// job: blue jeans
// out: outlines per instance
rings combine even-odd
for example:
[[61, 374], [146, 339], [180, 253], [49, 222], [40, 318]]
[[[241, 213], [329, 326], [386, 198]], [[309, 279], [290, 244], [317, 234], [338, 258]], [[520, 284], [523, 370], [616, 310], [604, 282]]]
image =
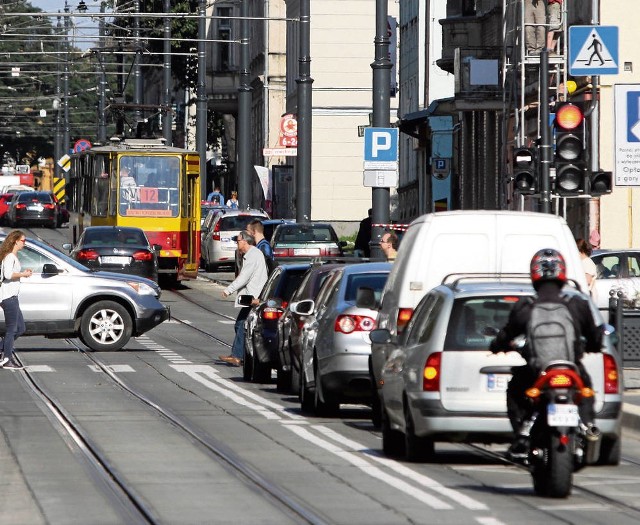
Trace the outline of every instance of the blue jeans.
[[232, 348], [232, 356], [240, 359], [244, 359], [244, 343], [246, 330], [245, 329], [245, 322], [252, 307], [243, 307], [238, 314], [235, 324], [235, 336]]
[[5, 324], [5, 334], [3, 342], [3, 353], [6, 358], [13, 362], [13, 350], [15, 340], [23, 334], [26, 329], [19, 303], [18, 296], [13, 296], [0, 302], [0, 307], [4, 310]]

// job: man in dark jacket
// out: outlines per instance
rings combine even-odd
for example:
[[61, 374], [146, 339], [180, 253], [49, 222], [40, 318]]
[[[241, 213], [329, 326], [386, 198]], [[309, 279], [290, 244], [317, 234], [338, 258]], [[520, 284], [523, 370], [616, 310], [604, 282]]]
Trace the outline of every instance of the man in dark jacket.
[[[537, 294], [533, 301], [520, 300], [512, 311], [506, 326], [500, 331], [490, 346], [492, 352], [512, 351], [511, 342], [518, 336], [527, 335], [534, 305], [538, 303], [549, 303], [564, 304], [573, 320], [573, 328], [575, 332], [574, 359], [585, 385], [591, 387], [591, 380], [581, 361], [584, 352], [597, 352], [601, 351], [603, 329], [595, 324], [589, 304], [586, 299], [577, 295], [567, 298], [562, 293], [562, 288], [566, 282], [566, 264], [561, 254], [554, 249], [544, 249], [536, 253], [531, 262], [531, 279]], [[526, 345], [521, 352], [528, 364], [512, 369], [513, 375], [507, 389], [507, 407], [509, 418], [515, 433], [519, 435], [528, 435], [528, 430], [523, 427], [530, 414], [531, 408], [529, 400], [524, 392], [532, 385], [540, 372], [530, 346]], [[584, 424], [588, 426], [593, 423], [595, 416], [593, 405], [594, 398], [584, 398], [579, 407], [580, 416]]]
[[355, 242], [354, 249], [360, 251], [366, 258], [370, 257], [370, 244], [372, 232], [372, 207], [368, 211], [368, 217], [361, 221]]

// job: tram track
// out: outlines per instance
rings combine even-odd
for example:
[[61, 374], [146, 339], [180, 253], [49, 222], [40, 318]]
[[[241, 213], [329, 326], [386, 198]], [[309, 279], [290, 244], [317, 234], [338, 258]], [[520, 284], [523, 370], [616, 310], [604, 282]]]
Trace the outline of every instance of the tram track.
[[[156, 402], [124, 381], [104, 362], [73, 339], [66, 341], [88, 361], [103, 373], [114, 385], [134, 398], [159, 417], [167, 421], [178, 431], [247, 486], [260, 494], [282, 512], [299, 523], [320, 524], [330, 523], [328, 519], [320, 514], [316, 510], [301, 503], [279, 485], [262, 474], [232, 451], [224, 442], [200, 430], [181, 417]], [[123, 516], [123, 523], [140, 523], [157, 524], [163, 521], [110, 462], [94, 441], [82, 428], [55, 397], [47, 391], [35, 374], [25, 368], [21, 373], [30, 389], [42, 404], [44, 410], [55, 420], [57, 429], [66, 441], [74, 444], [75, 450], [92, 470], [92, 478], [105, 489], [107, 495]], [[178, 321], [222, 344], [229, 344], [183, 321]]]

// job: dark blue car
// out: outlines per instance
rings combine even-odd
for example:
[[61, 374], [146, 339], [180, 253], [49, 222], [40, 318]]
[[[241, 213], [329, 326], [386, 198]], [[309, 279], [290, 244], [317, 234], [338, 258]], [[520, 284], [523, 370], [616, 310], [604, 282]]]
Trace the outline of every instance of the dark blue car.
[[279, 361], [279, 355], [278, 350], [280, 345], [278, 333], [278, 321], [291, 298], [301, 282], [305, 274], [310, 267], [309, 263], [282, 265], [275, 268], [264, 287], [258, 299], [260, 303], [253, 307], [246, 321], [246, 332], [243, 363], [243, 375], [245, 379], [257, 382], [269, 382], [271, 377], [271, 370], [275, 368], [278, 372], [278, 389], [288, 389], [290, 384], [290, 378], [287, 373], [283, 373]]

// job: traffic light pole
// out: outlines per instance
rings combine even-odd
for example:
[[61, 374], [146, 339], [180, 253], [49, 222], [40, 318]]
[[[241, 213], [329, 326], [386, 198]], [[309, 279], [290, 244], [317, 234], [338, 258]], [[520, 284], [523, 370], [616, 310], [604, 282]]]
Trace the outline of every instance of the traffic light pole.
[[541, 100], [540, 109], [540, 128], [541, 132], [540, 155], [540, 211], [544, 213], [551, 213], [550, 196], [550, 168], [553, 156], [549, 119], [549, 53], [546, 48], [541, 51], [540, 74], [540, 96]]

